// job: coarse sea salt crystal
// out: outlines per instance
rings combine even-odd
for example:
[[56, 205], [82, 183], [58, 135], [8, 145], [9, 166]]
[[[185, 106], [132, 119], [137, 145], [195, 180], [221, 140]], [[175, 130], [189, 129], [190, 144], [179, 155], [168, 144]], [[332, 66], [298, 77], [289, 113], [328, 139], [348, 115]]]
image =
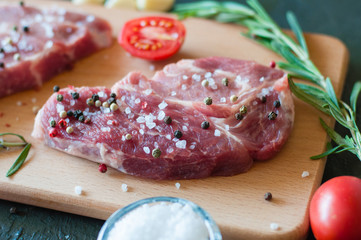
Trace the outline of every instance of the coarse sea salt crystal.
[[143, 129], [145, 128], [145, 125], [144, 124], [140, 124], [140, 128]]
[[221, 103], [225, 103], [226, 102], [226, 98], [224, 97], [223, 96], [220, 100]]
[[182, 126], [182, 130], [184, 131], [188, 131], [188, 127], [186, 126]]
[[145, 90], [144, 91], [145, 96], [146, 95], [150, 95], [152, 93], [152, 89], [147, 89]]
[[59, 112], [64, 111], [64, 105], [63, 105], [59, 103], [57, 103], [56, 108], [58, 113], [61, 113]]
[[125, 110], [126, 115], [127, 114], [130, 114], [131, 112], [131, 110], [128, 106]]
[[113, 123], [113, 121], [112, 120], [108, 120], [107, 123], [107, 125], [112, 125]]
[[280, 228], [278, 224], [276, 223], [271, 223], [270, 226], [271, 230], [279, 230]]
[[165, 137], [170, 140], [171, 140], [171, 135], [169, 134], [168, 133]]
[[187, 85], [186, 84], [182, 84], [181, 88], [183, 89], [181, 90], [186, 90], [187, 89]]
[[176, 184], [175, 182], [175, 187], [178, 189], [180, 189], [181, 184], [178, 182]]
[[303, 171], [302, 174], [302, 178], [308, 177], [310, 175], [308, 171]]
[[195, 145], [190, 145], [189, 149], [193, 150], [194, 148], [195, 150]]
[[192, 77], [192, 79], [198, 82], [201, 80], [201, 76], [197, 74], [193, 74]]
[[122, 218], [115, 223], [113, 228], [110, 231], [107, 240], [117, 240], [115, 239], [130, 240], [138, 239], [147, 240], [161, 239], [184, 240], [206, 240], [210, 238], [207, 227], [204, 220], [193, 210], [191, 206], [178, 203], [170, 203], [160, 202], [162, 203], [146, 204], [140, 206], [127, 214], [126, 217]]
[[147, 154], [151, 153], [150, 152], [150, 151], [149, 147], [143, 147], [144, 152]]
[[135, 98], [135, 103], [138, 104], [142, 101], [138, 98], [136, 100]]
[[167, 149], [167, 153], [171, 153], [175, 150], [171, 147], [168, 147]]
[[152, 128], [156, 127], [156, 123], [152, 122], [146, 122], [146, 126], [150, 129], [154, 129]]
[[122, 96], [121, 99], [121, 101], [124, 101], [125, 100], [125, 96]]
[[82, 187], [80, 186], [75, 186], [74, 190], [77, 195], [81, 195], [82, 193]]
[[139, 132], [141, 135], [144, 135], [144, 130], [142, 129], [140, 129]]
[[163, 100], [158, 106], [158, 108], [162, 110], [163, 109], [167, 107], [169, 105]]
[[161, 132], [163, 128], [159, 126], [157, 126], [155, 127], [158, 132]]
[[263, 77], [262, 77], [258, 80], [261, 82], [262, 82], [266, 79]]
[[101, 92], [98, 92], [98, 96], [101, 97], [105, 97], [105, 93], [103, 91], [99, 91]]
[[211, 72], [207, 72], [204, 76], [205, 78], [209, 78], [212, 77], [212, 73]]
[[225, 130], [229, 131], [228, 130], [230, 129], [229, 125], [225, 125]]
[[140, 116], [135, 120], [139, 123], [144, 123], [146, 121], [144, 116]]
[[171, 94], [171, 96], [176, 96], [176, 92], [174, 91], [172, 91]]
[[128, 190], [128, 185], [124, 183], [121, 185], [121, 188], [123, 192], [127, 192]]
[[185, 149], [186, 148], [186, 144], [187, 144], [186, 140], [181, 140], [177, 142], [176, 143], [176, 147], [181, 149]]
[[110, 113], [111, 112], [110, 108], [104, 108], [103, 114], [104, 113]]
[[187, 75], [183, 75], [182, 78], [183, 80], [187, 80], [188, 78], [188, 76]]
[[157, 119], [159, 120], [163, 120], [165, 116], [165, 112], [164, 111], [160, 111], [158, 114]]
[[221, 132], [217, 129], [215, 129], [214, 136], [220, 136], [221, 134]]

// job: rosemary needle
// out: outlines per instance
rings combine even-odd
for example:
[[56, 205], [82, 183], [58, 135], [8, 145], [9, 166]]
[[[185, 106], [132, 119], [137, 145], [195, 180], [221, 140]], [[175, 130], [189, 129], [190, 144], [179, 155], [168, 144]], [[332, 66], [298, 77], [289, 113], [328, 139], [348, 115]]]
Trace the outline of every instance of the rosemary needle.
[[24, 148], [14, 163], [10, 168], [6, 174], [6, 177], [8, 177], [12, 175], [18, 171], [25, 161], [28, 155], [29, 151], [31, 147], [31, 144], [27, 142], [26, 141], [23, 136], [13, 133], [0, 133], [0, 136], [5, 136], [10, 135], [17, 136], [23, 142], [5, 142], [4, 140], [0, 140], [0, 146], [7, 148], [8, 147], [14, 147], [25, 146]]
[[[312, 61], [309, 56], [308, 48], [300, 26], [295, 15], [291, 12], [287, 12], [286, 17], [291, 29], [296, 37], [297, 42], [283, 32], [257, 0], [247, 0], [247, 5], [234, 2], [224, 1], [199, 1], [195, 3], [188, 3], [176, 4], [173, 11], [181, 18], [191, 17], [189, 16], [207, 18], [222, 22], [230, 22], [243, 25], [249, 30], [243, 35], [252, 39], [283, 57], [287, 62], [277, 62], [278, 67], [289, 72], [289, 83], [291, 91], [299, 98], [324, 113], [333, 117], [339, 124], [348, 129], [351, 135], [343, 137], [336, 132], [321, 119], [320, 120], [321, 125], [333, 141], [338, 145], [333, 148], [329, 147], [326, 152], [316, 156], [311, 157], [311, 159], [318, 159], [333, 153], [338, 153], [344, 151], [349, 151], [357, 156], [361, 161], [361, 135], [356, 122], [356, 105], [357, 99], [361, 91], [361, 82], [356, 82], [353, 88], [350, 99], [350, 105], [337, 98], [332, 84], [331, 79], [321, 73]], [[305, 82], [299, 83], [295, 83], [292, 78], [297, 78], [305, 80]]]

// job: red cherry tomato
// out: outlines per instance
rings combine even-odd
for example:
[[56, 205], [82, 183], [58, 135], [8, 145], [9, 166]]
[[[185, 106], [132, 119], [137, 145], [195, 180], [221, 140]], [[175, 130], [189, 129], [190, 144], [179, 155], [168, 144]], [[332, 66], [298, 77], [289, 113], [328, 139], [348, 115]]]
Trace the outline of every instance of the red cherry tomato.
[[341, 239], [354, 240], [361, 239], [361, 179], [350, 176], [343, 176], [339, 177], [336, 177], [324, 183], [320, 187], [315, 193], [311, 201], [310, 208], [310, 221], [312, 230], [316, 239], [321, 240]]
[[151, 17], [144, 17], [131, 20], [125, 23], [118, 37], [118, 42], [127, 52], [136, 57], [151, 60], [161, 60], [170, 57], [178, 51], [183, 43], [186, 31], [184, 26], [180, 21], [170, 18], [153, 16]]

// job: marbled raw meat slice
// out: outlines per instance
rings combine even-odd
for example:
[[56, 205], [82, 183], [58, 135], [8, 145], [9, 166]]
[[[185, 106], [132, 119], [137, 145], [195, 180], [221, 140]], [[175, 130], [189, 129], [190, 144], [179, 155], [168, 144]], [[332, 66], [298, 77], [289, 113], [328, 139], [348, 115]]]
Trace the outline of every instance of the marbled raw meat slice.
[[[129, 73], [125, 78], [115, 84], [111, 89], [86, 87], [70, 89], [62, 89], [59, 93], [65, 97], [60, 104], [56, 99], [57, 93], [53, 94], [37, 115], [33, 132], [33, 136], [44, 140], [45, 144], [65, 152], [97, 162], [104, 163], [126, 173], [151, 179], [181, 179], [202, 178], [214, 175], [229, 176], [247, 171], [252, 165], [254, 160], [265, 160], [274, 156], [284, 145], [292, 130], [294, 115], [294, 106], [286, 75], [281, 71], [262, 66], [257, 63], [226, 58], [214, 57], [192, 60], [183, 60], [175, 64], [168, 65], [150, 80], [139, 72]], [[55, 127], [59, 133], [56, 137], [50, 137], [48, 133], [52, 129], [49, 124], [49, 119], [60, 120], [59, 113], [63, 108], [67, 111], [80, 109], [91, 119], [91, 123], [81, 123], [73, 117], [67, 117], [69, 124], [75, 129], [70, 135], [60, 126]], [[88, 106], [85, 100], [100, 91], [100, 101], [105, 102], [113, 91], [116, 95], [120, 109], [113, 112], [108, 108]], [[242, 120], [236, 120], [235, 115], [243, 105], [247, 107], [247, 111]], [[160, 158], [154, 158], [151, 151], [158, 147], [161, 151]], [[214, 103], [208, 106], [203, 103], [204, 97], [212, 97]], [[179, 140], [173, 136], [176, 130], [182, 131], [183, 135]], [[75, 91], [80, 94], [80, 98], [74, 101], [70, 94]], [[202, 129], [201, 124], [204, 120], [210, 123], [209, 129]], [[164, 116], [169, 116], [174, 120], [169, 125], [164, 122]], [[270, 112], [276, 112], [277, 116], [273, 121], [267, 117]], [[210, 84], [204, 88], [200, 82], [207, 78]], [[230, 95], [238, 96], [237, 102], [230, 102]], [[222, 84], [222, 78], [227, 78], [229, 82], [228, 87]], [[125, 135], [132, 134], [132, 140], [126, 140]], [[273, 106], [276, 100], [280, 101], [280, 107]]]
[[70, 68], [74, 62], [95, 52], [103, 48], [110, 46], [112, 42], [112, 31], [110, 26], [106, 21], [91, 15], [87, 15], [68, 11], [62, 8], [54, 9], [40, 9], [24, 6], [0, 6], [0, 86], [0, 98], [21, 91], [42, 86], [44, 82], [63, 71]]

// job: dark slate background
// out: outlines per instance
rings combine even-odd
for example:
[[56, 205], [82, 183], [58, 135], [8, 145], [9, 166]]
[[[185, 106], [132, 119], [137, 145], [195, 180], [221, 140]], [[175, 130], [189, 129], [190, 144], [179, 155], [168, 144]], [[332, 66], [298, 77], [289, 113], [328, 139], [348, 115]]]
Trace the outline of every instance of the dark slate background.
[[[361, 79], [361, 32], [361, 1], [357, 0], [348, 0], [344, 1], [334, 0], [295, 0], [291, 1], [283, 0], [263, 0], [261, 2], [266, 9], [275, 20], [284, 28], [288, 28], [285, 17], [285, 13], [289, 10], [293, 11], [296, 15], [304, 31], [316, 33], [322, 33], [336, 37], [343, 41], [349, 50], [350, 54], [350, 63], [342, 98], [344, 101], [349, 102], [350, 93], [354, 82]], [[98, 233], [104, 221], [85, 217], [16, 203], [0, 200], [0, 239], [9, 240], [62, 239], [96, 239]], [[338, 175], [351, 175], [361, 177], [361, 164], [357, 158], [348, 152], [328, 157], [323, 182]], [[336, 130], [343, 135], [349, 133], [339, 125], [335, 125]], [[17, 207], [18, 214], [10, 214], [10, 207]], [[176, 2], [190, 2], [190, 0], [176, 0]], [[314, 239], [311, 232], [309, 239]], [[360, 113], [356, 116], [360, 117]], [[358, 122], [360, 126], [360, 120]]]

